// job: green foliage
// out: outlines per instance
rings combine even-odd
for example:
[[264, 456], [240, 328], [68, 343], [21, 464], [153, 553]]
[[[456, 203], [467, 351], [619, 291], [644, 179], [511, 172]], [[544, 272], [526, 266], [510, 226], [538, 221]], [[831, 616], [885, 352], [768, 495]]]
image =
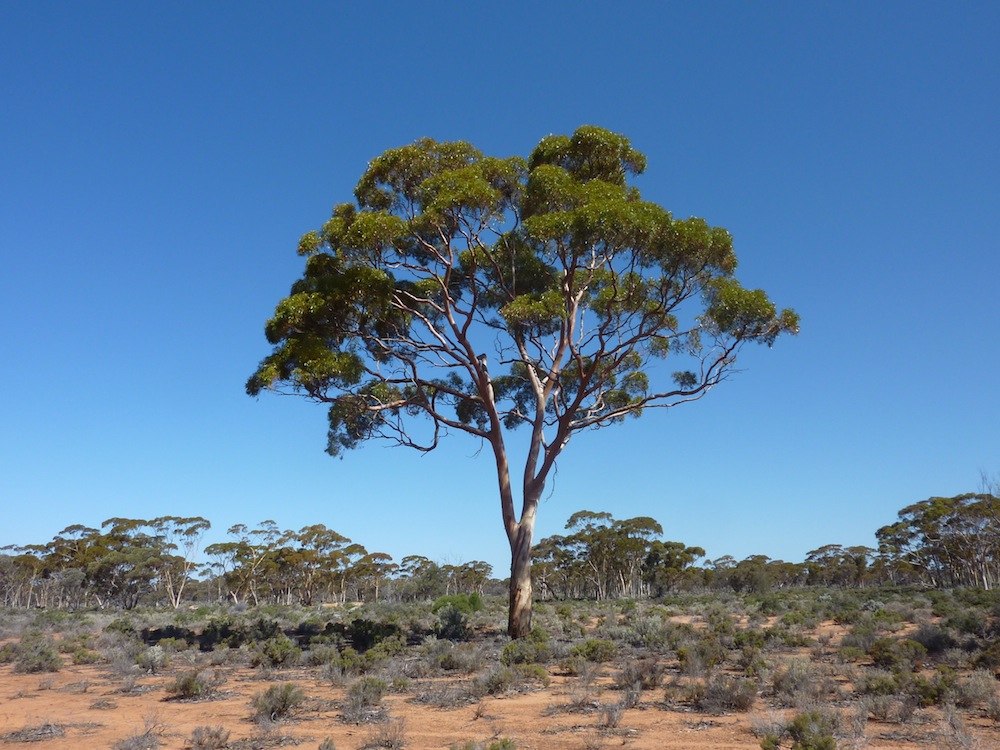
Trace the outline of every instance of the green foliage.
[[697, 674], [706, 669], [710, 669], [723, 661], [727, 655], [727, 651], [717, 636], [709, 633], [692, 643], [687, 643], [677, 647], [677, 657], [682, 671], [686, 674]]
[[481, 611], [485, 607], [481, 597], [478, 593], [472, 593], [470, 594], [460, 594], [448, 595], [437, 598], [432, 606], [432, 612], [436, 614], [445, 607], [450, 607], [466, 615]]
[[571, 653], [588, 661], [595, 662], [605, 662], [613, 660], [617, 653], [617, 647], [615, 643], [609, 640], [601, 639], [587, 639], [584, 643], [574, 646]]
[[32, 633], [24, 636], [18, 644], [13, 649], [14, 672], [21, 673], [57, 672], [63, 667], [63, 660], [52, 638], [36, 633]]
[[501, 738], [496, 740], [482, 742], [468, 741], [458, 745], [453, 745], [451, 750], [517, 750], [517, 744], [512, 738]]
[[447, 646], [446, 650], [438, 651], [434, 656], [434, 662], [438, 668], [448, 671], [471, 673], [476, 671], [482, 667], [484, 660], [483, 650], [480, 646], [472, 644], [464, 644], [452, 645], [445, 641], [440, 643]]
[[200, 670], [195, 669], [187, 671], [179, 675], [165, 687], [167, 694], [179, 699], [189, 699], [201, 697], [211, 691], [213, 686], [210, 679]]
[[920, 668], [927, 651], [923, 645], [910, 639], [892, 639], [884, 638], [876, 641], [868, 648], [868, 653], [872, 658], [875, 666], [882, 669], [887, 669], [895, 672], [906, 671], [915, 671]]
[[800, 714], [794, 717], [787, 727], [787, 731], [793, 741], [792, 750], [836, 750], [837, 746], [834, 735], [838, 728], [838, 720], [832, 712], [815, 710]]
[[255, 695], [251, 703], [253, 721], [260, 723], [264, 723], [277, 721], [286, 717], [296, 708], [304, 702], [305, 696], [302, 690], [293, 683], [281, 683], [269, 687], [264, 691]]
[[378, 678], [372, 677], [362, 677], [349, 688], [348, 693], [348, 699], [354, 704], [363, 708], [370, 708], [378, 705], [388, 690], [388, 683]]
[[548, 635], [537, 626], [531, 632], [527, 638], [512, 641], [505, 646], [501, 654], [501, 662], [506, 665], [541, 663], [547, 663], [552, 657], [552, 650]]
[[245, 642], [244, 632], [239, 622], [233, 617], [227, 615], [225, 616], [211, 618], [199, 637], [200, 649], [205, 650], [211, 650], [218, 646], [236, 648]]
[[279, 634], [255, 645], [251, 662], [254, 666], [282, 667], [294, 666], [300, 661], [301, 651], [289, 637], [283, 634]]
[[87, 648], [77, 647], [71, 654], [71, 660], [74, 665], [83, 665], [96, 663], [101, 660], [100, 654]]
[[346, 628], [338, 624], [333, 628], [333, 632], [341, 632], [357, 651], [364, 652], [386, 639], [397, 638], [401, 636], [401, 630], [398, 624], [387, 622], [380, 622], [356, 617]]
[[979, 653], [974, 660], [974, 665], [979, 668], [994, 670], [1000, 670], [1000, 640], [993, 643]]
[[869, 695], [884, 696], [893, 695], [900, 691], [901, 687], [897, 676], [890, 672], [882, 670], [867, 670], [862, 675], [860, 680], [859, 691], [864, 694]]
[[[698, 218], [676, 219], [662, 207], [644, 200], [628, 179], [645, 169], [645, 158], [623, 135], [586, 125], [569, 136], [544, 137], [528, 159], [488, 157], [469, 143], [423, 139], [374, 157], [355, 188], [355, 204], [339, 204], [321, 228], [304, 234], [297, 249], [305, 258], [305, 270], [264, 328], [271, 350], [245, 384], [249, 396], [271, 389], [305, 396], [328, 408], [328, 452], [335, 457], [374, 438], [422, 450], [434, 450], [444, 432], [462, 431], [489, 443], [500, 458], [502, 432], [529, 423], [524, 508], [533, 512], [559, 452], [574, 433], [640, 416], [649, 405], [670, 407], [699, 398], [726, 378], [743, 343], [772, 344], [780, 334], [798, 332], [798, 317], [792, 310], [779, 311], [762, 290], [744, 289], [734, 276], [737, 265], [731, 234]], [[530, 618], [510, 616], [513, 636], [523, 637]], [[502, 355], [488, 371], [482, 342]], [[671, 382], [655, 361], [668, 358], [676, 369]], [[504, 518], [513, 519], [513, 498], [503, 492]], [[510, 486], [506, 461], [497, 461], [501, 484]]]
[[447, 604], [437, 611], [439, 621], [435, 629], [435, 634], [438, 638], [455, 641], [469, 639], [471, 632], [467, 618], [463, 611], [451, 604]]
[[115, 742], [112, 746], [112, 750], [155, 750], [161, 746], [161, 740], [151, 731], [134, 734]]

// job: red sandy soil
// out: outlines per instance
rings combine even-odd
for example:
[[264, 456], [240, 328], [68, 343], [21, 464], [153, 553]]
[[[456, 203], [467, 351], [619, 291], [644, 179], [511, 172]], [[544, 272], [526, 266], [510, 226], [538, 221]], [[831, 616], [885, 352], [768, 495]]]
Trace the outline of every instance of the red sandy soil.
[[[317, 667], [275, 671], [267, 681], [254, 669], [224, 666], [217, 668], [225, 680], [211, 698], [189, 701], [169, 699], [165, 687], [179, 674], [193, 669], [179, 660], [163, 674], [141, 676], [129, 692], [123, 692], [126, 681], [102, 665], [70, 666], [52, 674], [15, 675], [10, 665], [0, 667], [0, 746], [27, 746], [34, 750], [111, 748], [117, 741], [150, 730], [167, 750], [189, 749], [192, 732], [198, 727], [223, 727], [230, 731], [230, 745], [254, 737], [256, 747], [297, 746], [316, 749], [325, 738], [333, 738], [337, 750], [358, 750], [373, 741], [373, 732], [401, 729], [407, 748], [449, 748], [470, 741], [511, 738], [519, 750], [591, 750], [621, 747], [633, 750], [756, 750], [760, 740], [751, 733], [752, 720], [770, 713], [762, 699], [753, 713], [716, 716], [669, 708], [662, 704], [663, 690], [647, 690], [640, 705], [624, 712], [616, 729], [603, 728], [598, 703], [615, 704], [620, 693], [596, 687], [590, 710], [567, 710], [571, 703], [580, 704], [577, 680], [555, 674], [549, 686], [530, 693], [485, 699], [481, 704], [444, 709], [415, 702], [411, 694], [392, 694], [385, 698], [390, 723], [357, 725], [344, 724], [339, 713], [345, 690], [321, 679]], [[867, 723], [866, 744], [841, 743], [840, 748], [863, 747], [867, 750], [915, 750], [948, 746], [935, 733], [941, 728], [941, 711], [923, 710], [907, 725]], [[307, 701], [288, 719], [264, 729], [250, 721], [251, 698], [277, 682], [293, 682], [303, 689]], [[1000, 750], [1000, 729], [986, 720], [967, 719], [978, 750]]]

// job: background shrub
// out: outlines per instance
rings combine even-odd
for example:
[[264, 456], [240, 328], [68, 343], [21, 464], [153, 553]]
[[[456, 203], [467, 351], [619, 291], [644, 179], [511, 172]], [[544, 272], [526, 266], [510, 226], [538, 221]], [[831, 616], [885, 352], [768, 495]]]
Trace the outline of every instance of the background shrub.
[[53, 638], [39, 634], [29, 634], [24, 636], [13, 650], [14, 672], [19, 673], [30, 673], [57, 672], [64, 665]]

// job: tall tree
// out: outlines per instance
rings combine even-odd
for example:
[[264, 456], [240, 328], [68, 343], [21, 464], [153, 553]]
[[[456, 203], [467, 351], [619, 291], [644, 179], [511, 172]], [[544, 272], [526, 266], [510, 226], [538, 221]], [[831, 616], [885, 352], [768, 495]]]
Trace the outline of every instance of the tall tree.
[[161, 582], [173, 607], [179, 608], [185, 588], [197, 566], [195, 558], [205, 532], [211, 528], [211, 524], [207, 519], [200, 517], [186, 517], [164, 516], [149, 521], [148, 525], [163, 542], [170, 554], [164, 556], [160, 574]]
[[[509, 634], [517, 638], [530, 632], [531, 599], [530, 552], [539, 499], [558, 457], [576, 433], [617, 423], [650, 407], [670, 407], [702, 397], [731, 372], [739, 349], [746, 342], [772, 343], [781, 333], [798, 331], [798, 317], [790, 310], [778, 311], [763, 291], [744, 289], [735, 278], [736, 261], [730, 233], [699, 218], [675, 219], [661, 206], [644, 201], [628, 179], [644, 171], [647, 159], [623, 136], [595, 127], [581, 127], [571, 136], [546, 136], [527, 159], [488, 157], [466, 142], [441, 143], [426, 138], [373, 159], [355, 190], [356, 203], [339, 204], [321, 229], [302, 236], [298, 253], [307, 257], [305, 272], [267, 324], [266, 336], [274, 348], [246, 384], [251, 396], [268, 389], [297, 393], [329, 406], [329, 451], [333, 456], [375, 437], [428, 452], [446, 432], [462, 431], [486, 443], [494, 456], [503, 523], [511, 549]], [[508, 459], [510, 431], [525, 426], [527, 447], [519, 479]]]

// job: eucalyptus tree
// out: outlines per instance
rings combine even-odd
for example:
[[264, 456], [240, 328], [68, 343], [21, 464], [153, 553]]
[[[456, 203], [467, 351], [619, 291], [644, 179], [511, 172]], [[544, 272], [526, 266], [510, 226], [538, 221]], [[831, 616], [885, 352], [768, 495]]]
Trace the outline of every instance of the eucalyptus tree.
[[[624, 136], [590, 126], [542, 139], [528, 159], [488, 157], [468, 143], [424, 140], [385, 152], [370, 163], [354, 191], [355, 202], [339, 204], [321, 230], [305, 233], [298, 246], [306, 269], [265, 327], [272, 350], [246, 384], [251, 396], [267, 389], [296, 393], [329, 406], [328, 453], [338, 455], [376, 437], [422, 451], [433, 450], [446, 433], [464, 432], [488, 446], [494, 460], [503, 524], [511, 550], [509, 634], [519, 638], [530, 631], [531, 599], [530, 553], [539, 500], [560, 455], [577, 433], [622, 422], [654, 407], [671, 407], [701, 398], [732, 372], [740, 346], [748, 342], [773, 343], [780, 334], [798, 331], [798, 318], [792, 310], [778, 311], [763, 290], [744, 289], [734, 276], [737, 264], [731, 234], [698, 218], [676, 219], [663, 207], [643, 200], [629, 179], [645, 171], [646, 159]], [[510, 464], [508, 446], [519, 426], [525, 429], [524, 463], [519, 470]]]
[[264, 520], [253, 530], [242, 524], [235, 524], [226, 531], [232, 541], [215, 543], [205, 548], [205, 554], [215, 558], [215, 562], [211, 566], [216, 572], [216, 581], [220, 588], [225, 583], [228, 595], [236, 604], [252, 600], [255, 605], [259, 604], [264, 571], [271, 555], [277, 547], [282, 534], [273, 520]]
[[355, 564], [355, 573], [358, 585], [359, 599], [364, 599], [366, 594], [370, 592], [374, 601], [378, 601], [383, 582], [399, 571], [399, 566], [392, 561], [391, 555], [380, 552], [373, 552], [367, 554]]
[[655, 540], [650, 543], [642, 567], [643, 579], [650, 588], [651, 593], [658, 597], [677, 586], [698, 559], [705, 556], [705, 549], [695, 546], [688, 546], [680, 542]]
[[897, 573], [910, 571], [934, 586], [958, 585], [977, 586], [987, 589], [995, 588], [1000, 580], [1000, 497], [988, 493], [968, 493], [949, 498], [935, 497], [907, 506], [898, 512], [898, 522], [882, 527], [876, 532], [880, 552]]
[[167, 554], [163, 555], [159, 573], [160, 581], [171, 604], [176, 609], [180, 607], [184, 591], [192, 575], [199, 566], [195, 559], [204, 535], [211, 527], [211, 523], [203, 517], [189, 517], [163, 516], [147, 522], [156, 537], [161, 540]]

